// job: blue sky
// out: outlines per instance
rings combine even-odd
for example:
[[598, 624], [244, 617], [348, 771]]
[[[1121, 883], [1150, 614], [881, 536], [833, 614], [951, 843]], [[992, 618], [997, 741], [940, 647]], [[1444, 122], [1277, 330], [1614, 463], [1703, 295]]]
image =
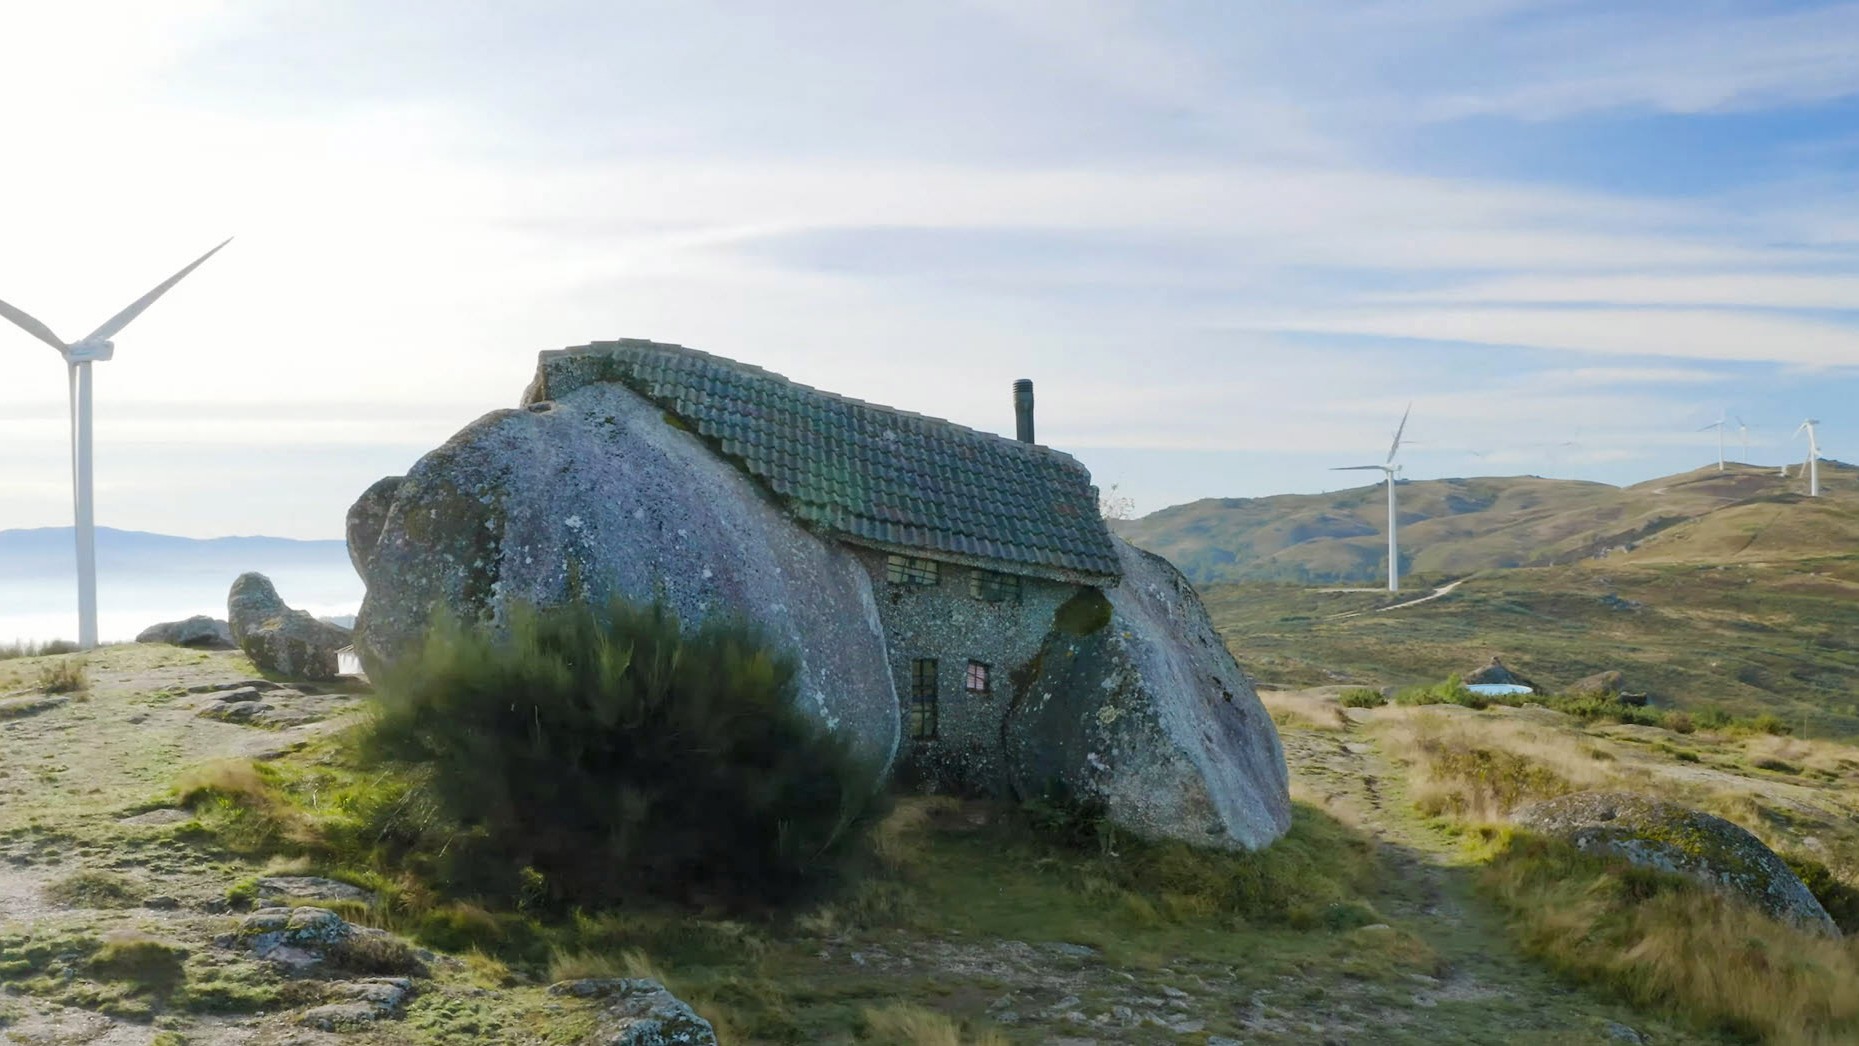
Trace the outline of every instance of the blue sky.
[[[1052, 0], [466, 4], [120, 2], [7, 7], [0, 35], [23, 42], [0, 71], [0, 114], [15, 134], [1, 205], [0, 296], [75, 337], [228, 233], [239, 239], [121, 336], [116, 360], [98, 367], [99, 522], [174, 533], [338, 537], [351, 499], [488, 409], [514, 404], [539, 350], [629, 335], [685, 343], [852, 395], [1010, 433], [1012, 379], [1038, 382], [1041, 439], [1076, 454], [1145, 512], [1189, 499], [1331, 489], [1329, 466], [1376, 460], [1411, 401], [1409, 477], [1533, 473], [1630, 483], [1713, 461], [1716, 437], [1696, 430], [1726, 413], [1745, 421], [1753, 461], [1802, 460], [1795, 425], [1816, 415], [1828, 457], [1859, 456], [1859, 4], [1441, 0], [1435, 3]], [[68, 523], [63, 381], [55, 355], [24, 336], [0, 331], [0, 528]]]

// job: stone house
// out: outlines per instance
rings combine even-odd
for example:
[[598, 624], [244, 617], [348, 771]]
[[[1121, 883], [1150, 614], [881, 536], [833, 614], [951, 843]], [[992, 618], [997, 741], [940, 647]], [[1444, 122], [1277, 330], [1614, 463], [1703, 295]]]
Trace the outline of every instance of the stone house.
[[749, 619], [798, 660], [798, 706], [843, 736], [885, 774], [924, 789], [1027, 797], [1053, 784], [1103, 800], [1112, 819], [1146, 833], [1256, 849], [1289, 827], [1288, 780], [1276, 731], [1185, 579], [1167, 563], [1114, 537], [1101, 519], [1089, 471], [1069, 455], [1034, 442], [1031, 382], [1015, 384], [1016, 439], [815, 389], [759, 368], [676, 345], [628, 339], [544, 353], [519, 409], [488, 413], [401, 475], [374, 483], [349, 512], [349, 553], [368, 588], [355, 631], [363, 663], [389, 663], [418, 645], [435, 608], [495, 624], [512, 604], [546, 605], [572, 598], [662, 600], [687, 621], [723, 613]]
[[998, 791], [996, 752], [1012, 694], [1010, 675], [1034, 659], [1061, 606], [1117, 584], [1122, 572], [1087, 469], [1069, 455], [1034, 442], [1032, 382], [1021, 379], [1013, 388], [1017, 439], [808, 387], [763, 369], [679, 346], [631, 341], [544, 354], [531, 401], [554, 401], [591, 382], [619, 383], [665, 411], [665, 422], [694, 433], [721, 458], [754, 479], [781, 510], [809, 529], [847, 547], [869, 574], [902, 715], [901, 772], [937, 789]]

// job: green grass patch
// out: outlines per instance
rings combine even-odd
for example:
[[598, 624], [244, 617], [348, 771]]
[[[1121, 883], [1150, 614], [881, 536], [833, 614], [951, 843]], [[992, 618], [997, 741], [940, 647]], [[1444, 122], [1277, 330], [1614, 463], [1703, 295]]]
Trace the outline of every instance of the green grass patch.
[[48, 885], [46, 889], [47, 896], [58, 903], [72, 907], [103, 909], [117, 909], [135, 907], [146, 894], [146, 890], [123, 876], [103, 871], [88, 870], [74, 873]]

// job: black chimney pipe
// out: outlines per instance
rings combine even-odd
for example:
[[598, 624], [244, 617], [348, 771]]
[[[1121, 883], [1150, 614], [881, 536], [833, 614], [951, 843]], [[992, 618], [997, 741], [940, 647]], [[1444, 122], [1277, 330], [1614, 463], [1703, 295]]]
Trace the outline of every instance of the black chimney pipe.
[[1013, 385], [1013, 390], [1018, 441], [1034, 444], [1034, 405], [1033, 384], [1030, 379], [1017, 379]]

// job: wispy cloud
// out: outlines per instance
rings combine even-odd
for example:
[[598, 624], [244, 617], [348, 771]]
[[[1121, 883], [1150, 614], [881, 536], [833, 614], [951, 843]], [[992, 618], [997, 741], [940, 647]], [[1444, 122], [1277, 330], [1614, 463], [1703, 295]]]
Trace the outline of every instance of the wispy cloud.
[[[614, 336], [653, 336], [746, 358], [812, 383], [998, 430], [1009, 379], [1036, 377], [1048, 436], [1065, 445], [1148, 454], [1239, 454], [1225, 494], [1333, 483], [1322, 463], [1380, 441], [1409, 398], [1431, 438], [1414, 463], [1472, 469], [1458, 449], [1492, 446], [1524, 426], [1546, 446], [1579, 439], [1599, 476], [1683, 465], [1695, 439], [1657, 440], [1727, 406], [1754, 415], [1824, 414], [1828, 447], [1843, 445], [1836, 402], [1859, 396], [1859, 205], [1841, 158], [1851, 127], [1815, 124], [1810, 107], [1859, 96], [1854, 4], [1620, 7], [1587, 0], [1452, 0], [1446, 3], [1025, 2], [616, 5], [566, 0], [495, 10], [416, 0], [401, 5], [89, 1], [7, 10], [0, 32], [33, 42], [0, 67], [0, 114], [41, 160], [9, 166], [0, 295], [66, 330], [85, 330], [228, 231], [240, 240], [132, 329], [98, 379], [106, 480], [125, 492], [154, 462], [125, 445], [167, 443], [220, 471], [244, 467], [228, 440], [325, 448], [319, 509], [289, 512], [308, 532], [334, 533], [347, 496], [471, 413], [512, 402], [540, 349]], [[11, 438], [0, 525], [58, 521], [64, 388], [55, 357], [0, 330], [0, 423]], [[1771, 112], [1789, 127], [1784, 174], [1717, 192], [1674, 189], [1657, 174], [1681, 162], [1635, 136], [1644, 125], [1723, 135]], [[1540, 134], [1599, 127], [1648, 174], [1630, 186], [1503, 158]], [[1475, 129], [1481, 160], [1423, 150], [1441, 127]], [[258, 420], [236, 404], [298, 400]], [[1196, 494], [1187, 476], [1141, 501]]]

